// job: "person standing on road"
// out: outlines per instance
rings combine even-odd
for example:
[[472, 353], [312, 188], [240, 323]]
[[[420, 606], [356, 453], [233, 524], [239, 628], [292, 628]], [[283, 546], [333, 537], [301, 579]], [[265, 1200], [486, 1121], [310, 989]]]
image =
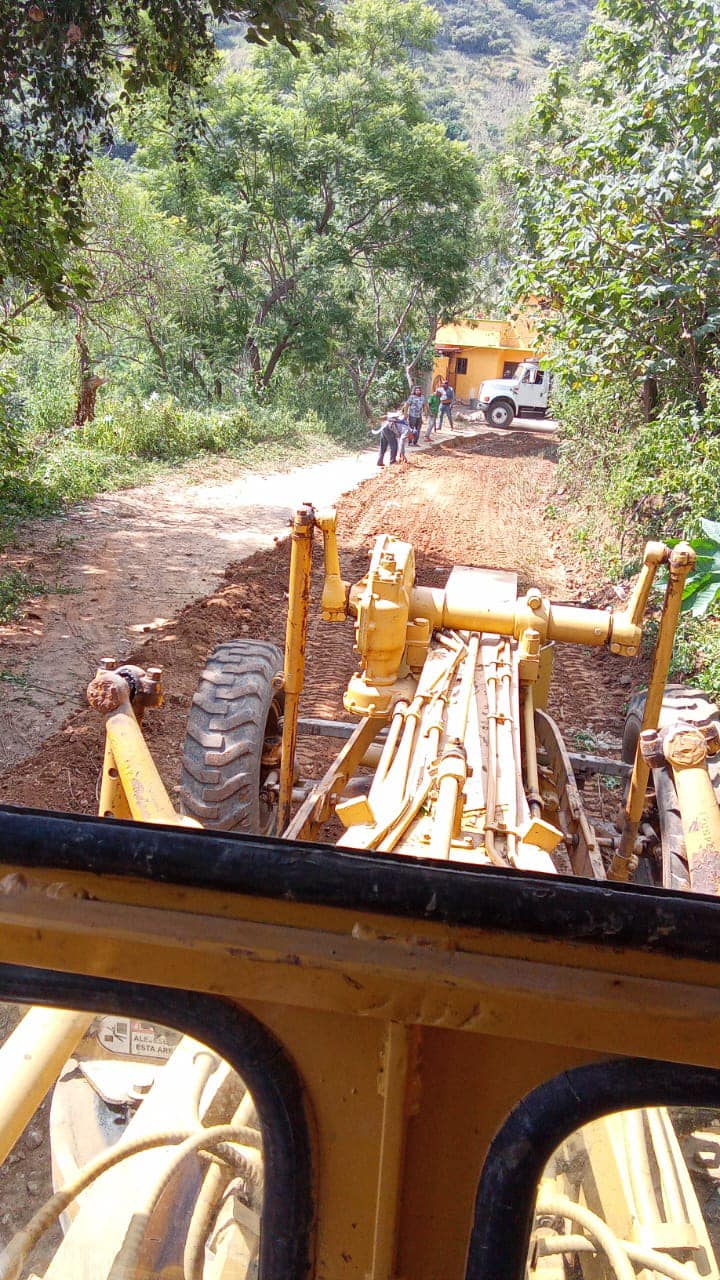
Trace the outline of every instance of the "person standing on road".
[[454, 430], [452, 414], [452, 406], [454, 401], [455, 395], [454, 391], [446, 377], [438, 389], [440, 404], [440, 411], [438, 423], [438, 430], [442, 429], [444, 417], [447, 417], [451, 431]]
[[426, 402], [420, 387], [415, 385], [403, 408], [407, 416], [410, 426], [410, 442], [414, 445], [418, 445], [422, 424], [422, 420]]
[[433, 431], [437, 430], [437, 419], [440, 403], [440, 398], [437, 389], [431, 393], [428, 399], [428, 423], [425, 438], [428, 441]]

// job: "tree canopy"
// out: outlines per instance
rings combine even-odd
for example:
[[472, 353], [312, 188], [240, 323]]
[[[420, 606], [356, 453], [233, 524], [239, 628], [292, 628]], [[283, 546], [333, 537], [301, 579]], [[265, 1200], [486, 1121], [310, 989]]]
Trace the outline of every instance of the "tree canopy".
[[[215, 61], [213, 23], [230, 17], [247, 21], [247, 39], [261, 44], [274, 37], [292, 49], [300, 38], [315, 45], [332, 29], [325, 0], [285, 0], [281, 6], [269, 0], [248, 0], [234, 5], [225, 0], [40, 0], [36, 3], [0, 0], [0, 281], [12, 276], [36, 285], [51, 303], [62, 304], [66, 288], [66, 256], [70, 246], [80, 241], [83, 223], [81, 179], [97, 144], [111, 143], [116, 107], [149, 89], [163, 90], [170, 114], [178, 116], [193, 106], [193, 91], [204, 86]], [[69, 279], [70, 288], [81, 288], [81, 279]]]
[[578, 79], [559, 69], [539, 104], [519, 175], [524, 188], [524, 226], [530, 248], [516, 279], [525, 292], [539, 296], [553, 308], [550, 326], [579, 364], [624, 373], [632, 379], [664, 383], [703, 402], [705, 375], [716, 367], [720, 326], [720, 83], [717, 72], [720, 38], [716, 3], [709, 0], [600, 0], [588, 47], [591, 60]]
[[296, 58], [277, 47], [256, 54], [252, 68], [218, 81], [208, 107], [206, 138], [178, 162], [164, 130], [153, 130], [137, 161], [167, 211], [180, 217], [214, 249], [221, 279], [217, 295], [219, 341], [232, 341], [261, 384], [268, 385], [281, 358], [306, 367], [331, 358], [343, 364], [363, 407], [375, 377], [391, 356], [413, 368], [418, 347], [404, 342], [418, 316], [428, 341], [438, 312], [461, 305], [467, 286], [473, 251], [474, 208], [479, 194], [474, 159], [465, 144], [450, 141], [443, 127], [430, 121], [409, 56], [431, 45], [438, 20], [422, 0], [350, 0], [338, 16], [339, 44], [319, 59], [304, 47]]

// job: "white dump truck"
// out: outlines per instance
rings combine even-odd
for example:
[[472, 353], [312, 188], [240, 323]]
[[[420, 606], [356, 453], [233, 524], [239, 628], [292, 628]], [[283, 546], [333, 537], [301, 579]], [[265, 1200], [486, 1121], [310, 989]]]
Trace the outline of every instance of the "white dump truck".
[[540, 368], [538, 360], [526, 360], [520, 364], [512, 378], [484, 380], [479, 390], [479, 407], [483, 410], [487, 423], [497, 427], [509, 427], [516, 416], [527, 416], [544, 417], [547, 411], [550, 389], [550, 373]]

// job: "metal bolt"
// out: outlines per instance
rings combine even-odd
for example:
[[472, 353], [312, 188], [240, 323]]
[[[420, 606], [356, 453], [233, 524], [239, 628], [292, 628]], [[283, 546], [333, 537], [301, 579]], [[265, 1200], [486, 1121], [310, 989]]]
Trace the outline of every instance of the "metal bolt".
[[540, 610], [542, 606], [542, 596], [540, 591], [536, 588], [532, 588], [527, 592], [526, 599], [527, 605], [533, 612]]
[[113, 658], [105, 657], [100, 660], [99, 667], [102, 670], [113, 671], [117, 668], [118, 664], [117, 660]]
[[652, 768], [657, 767], [661, 767], [665, 762], [665, 757], [661, 737], [656, 730], [646, 730], [641, 732], [640, 737], [640, 749], [643, 760]]

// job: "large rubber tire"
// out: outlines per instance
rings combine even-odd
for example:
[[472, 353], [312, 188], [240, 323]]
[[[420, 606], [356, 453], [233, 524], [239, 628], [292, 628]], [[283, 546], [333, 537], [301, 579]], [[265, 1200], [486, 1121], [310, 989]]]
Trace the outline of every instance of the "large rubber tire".
[[283, 654], [277, 646], [259, 641], [239, 639], [223, 643], [210, 655], [193, 699], [183, 753], [181, 796], [184, 812], [208, 828], [265, 835], [277, 834], [277, 795], [264, 788], [269, 773], [278, 769], [284, 696], [278, 680], [283, 670]]
[[[647, 857], [640, 858], [636, 874], [633, 878], [636, 882], [687, 891], [690, 887], [681, 816], [673, 776], [668, 765], [651, 770], [662, 850], [662, 866]], [[661, 725], [671, 719], [697, 719], [703, 722], [720, 719], [720, 709], [703, 691], [672, 683], [666, 687], [661, 714]], [[622, 759], [629, 764], [633, 763], [644, 712], [645, 693], [634, 695], [629, 704], [622, 742]], [[718, 764], [713, 757], [708, 767], [717, 795], [720, 782]]]
[[485, 416], [488, 423], [493, 426], [500, 428], [508, 428], [514, 420], [515, 414], [513, 406], [507, 400], [497, 400], [490, 403], [485, 411]]

